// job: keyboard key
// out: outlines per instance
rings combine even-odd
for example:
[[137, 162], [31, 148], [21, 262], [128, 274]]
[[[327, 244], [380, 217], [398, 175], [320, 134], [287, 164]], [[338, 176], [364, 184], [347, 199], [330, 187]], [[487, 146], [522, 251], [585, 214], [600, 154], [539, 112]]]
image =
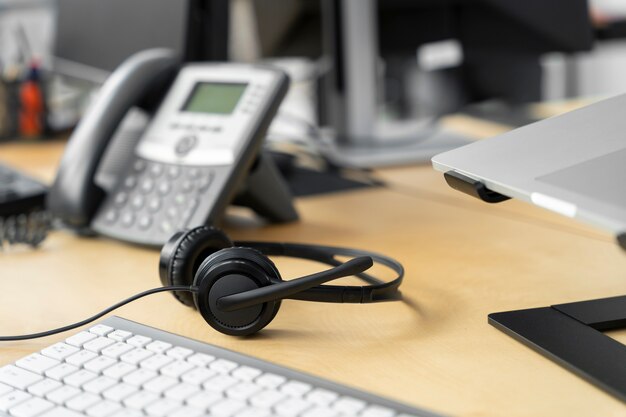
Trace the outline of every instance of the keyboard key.
[[181, 347], [174, 347], [166, 351], [167, 356], [169, 356], [173, 358], [178, 360], [182, 360], [189, 356], [193, 354], [193, 350]]
[[117, 363], [117, 360], [104, 356], [98, 356], [83, 365], [85, 369], [96, 373], [101, 373], [105, 369]]
[[57, 343], [49, 347], [44, 349], [41, 351], [42, 355], [46, 356], [50, 358], [55, 359], [60, 361], [75, 353], [79, 351], [79, 348], [60, 342], [62, 343]]
[[277, 403], [286, 398], [286, 394], [276, 390], [266, 390], [256, 394], [249, 399], [249, 402], [254, 406], [264, 408], [269, 408], [273, 406]]
[[174, 361], [160, 369], [160, 373], [164, 375], [176, 378], [180, 377], [183, 374], [193, 369], [195, 369], [194, 365], [189, 363], [185, 361]]
[[85, 343], [89, 341], [97, 338], [98, 336], [95, 334], [84, 331], [83, 331], [79, 333], [66, 339], [66, 343], [73, 346], [78, 347], [82, 347]]
[[100, 396], [90, 393], [82, 393], [69, 400], [66, 404], [67, 407], [73, 410], [82, 412], [83, 411], [100, 401]]
[[365, 409], [361, 412], [360, 416], [365, 417], [393, 417], [395, 414], [394, 410], [384, 407], [374, 405], [369, 407]]
[[241, 400], [247, 400], [248, 398], [262, 390], [262, 388], [255, 384], [247, 382], [243, 382], [236, 385], [230, 388], [226, 392], [226, 396], [230, 398]]
[[114, 330], [114, 331], [108, 334], [107, 337], [111, 338], [119, 342], [124, 342], [128, 339], [132, 337], [133, 335], [131, 332], [122, 330]]
[[246, 407], [246, 403], [242, 401], [231, 399], [226, 399], [216, 403], [210, 407], [210, 415], [217, 417], [224, 417], [231, 416]]
[[203, 410], [200, 410], [195, 408], [187, 407], [183, 407], [171, 413], [168, 417], [197, 417], [204, 416], [206, 415]]
[[53, 403], [44, 399], [38, 398], [31, 398], [10, 409], [9, 412], [12, 416], [17, 417], [33, 417], [38, 415], [54, 407]]
[[97, 357], [96, 353], [86, 350], [82, 350], [68, 357], [66, 360], [67, 363], [77, 366], [81, 366], [85, 363]]
[[162, 354], [173, 346], [169, 343], [168, 343], [161, 341], [154, 341], [148, 344], [147, 344], [145, 348], [153, 353]]
[[102, 350], [101, 353], [102, 355], [107, 356], [111, 358], [117, 358], [126, 353], [130, 351], [135, 349], [133, 346], [123, 342], [118, 342]]
[[135, 364], [135, 365], [149, 357], [153, 355], [153, 353], [149, 351], [142, 348], [137, 348], [130, 351], [120, 356], [120, 360], [131, 364]]
[[0, 396], [5, 394], [13, 390], [10, 386], [0, 383]]
[[314, 406], [313, 408], [309, 409], [300, 416], [305, 417], [334, 417], [340, 415], [336, 411], [328, 407], [324, 406]]
[[124, 376], [138, 368], [136, 366], [125, 362], [117, 362], [117, 363], [107, 368], [103, 371], [103, 375], [116, 379], [120, 379]]
[[111, 327], [103, 324], [97, 324], [99, 325], [92, 326], [89, 330], [89, 332], [95, 334], [99, 336], [105, 336], [115, 330]]
[[12, 365], [8, 365], [0, 368], [0, 382], [6, 384], [15, 388], [23, 390], [30, 385], [43, 379], [43, 377], [39, 375], [34, 373], [17, 367]]
[[11, 392], [0, 397], [0, 411], [8, 412], [12, 408], [16, 406], [20, 403], [32, 398], [31, 394], [21, 391], [15, 390]]
[[152, 339], [148, 337], [140, 335], [137, 335], [133, 336], [125, 341], [129, 344], [135, 347], [143, 347], [152, 341]]
[[145, 414], [144, 415], [141, 411], [133, 410], [120, 410], [120, 411], [109, 417], [143, 417]]
[[250, 408], [250, 407], [241, 411], [234, 416], [235, 417], [269, 417], [273, 415], [269, 409], [257, 408]]
[[48, 378], [59, 381], [64, 380], [62, 379], [79, 370], [79, 367], [66, 363], [62, 363], [55, 367], [48, 370], [45, 374]]
[[69, 410], [65, 408], [58, 407], [46, 412], [40, 416], [38, 417], [84, 417], [82, 414]]
[[255, 382], [261, 386], [267, 388], [271, 389], [279, 387], [282, 384], [288, 380], [284, 377], [276, 374], [266, 373], [257, 378]]
[[117, 411], [123, 407], [119, 404], [111, 401], [101, 401], [86, 410], [86, 414], [91, 417], [104, 417], [108, 416]]
[[161, 375], [154, 378], [150, 380], [143, 385], [143, 389], [155, 393], [160, 394], [169, 388], [172, 387], [178, 383], [177, 379]]
[[97, 353], [101, 351], [105, 348], [111, 345], [116, 343], [114, 340], [106, 337], [99, 337], [86, 343], [83, 346], [84, 349]]
[[129, 384], [121, 383], [122, 384], [115, 385], [103, 392], [102, 395], [105, 398], [117, 402], [121, 402], [125, 398], [137, 392], [139, 388], [135, 386]]
[[146, 391], [141, 391], [137, 393], [130, 396], [123, 401], [126, 406], [135, 409], [140, 410], [149, 404], [153, 403], [155, 401], [159, 398], [159, 395]]
[[218, 374], [216, 372], [205, 368], [197, 368], [185, 373], [181, 377], [182, 381], [192, 384], [200, 385], [204, 382]]
[[71, 398], [83, 392], [74, 387], [68, 386], [63, 386], [52, 391], [46, 395], [47, 399], [59, 405], [64, 403]]
[[181, 404], [177, 401], [172, 400], [168, 399], [161, 399], [147, 406], [145, 410], [148, 414], [155, 417], [159, 417], [166, 416], [170, 413], [181, 407]]
[[311, 403], [308, 402], [300, 398], [289, 398], [277, 404], [274, 409], [279, 415], [284, 416], [293, 416], [297, 415], [301, 413], [306, 409], [311, 407]]
[[75, 387], [79, 387], [91, 380], [97, 377], [96, 373], [82, 369], [72, 374], [65, 378], [64, 378], [63, 382], [68, 385]]
[[168, 356], [161, 354], [156, 354], [146, 359], [140, 363], [140, 367], [151, 370], [156, 371], [168, 364], [174, 361], [174, 359]]
[[217, 375], [204, 383], [203, 386], [206, 390], [218, 392], [222, 392], [239, 382], [238, 380], [228, 375]]
[[99, 394], [105, 390], [113, 386], [117, 383], [117, 380], [104, 376], [100, 376], [90, 381], [82, 386], [83, 390], [90, 393], [95, 394]]
[[232, 376], [242, 381], [250, 382], [263, 373], [258, 369], [246, 366], [242, 366], [232, 371]]
[[172, 387], [168, 389], [164, 392], [164, 396], [168, 398], [180, 401], [183, 401], [200, 391], [199, 387], [195, 385], [185, 383], [181, 383]]
[[215, 360], [215, 356], [209, 355], [202, 353], [196, 353], [186, 358], [186, 361], [194, 365], [201, 366], [205, 366], [209, 364], [211, 362]]
[[124, 382], [132, 385], [139, 386], [143, 385], [144, 383], [157, 376], [157, 373], [153, 371], [145, 369], [139, 369], [125, 376], [123, 379]]
[[332, 408], [340, 413], [347, 414], [356, 414], [362, 410], [367, 404], [363, 401], [349, 397], [343, 397], [332, 404]]
[[338, 394], [334, 393], [334, 392], [323, 389], [315, 389], [307, 394], [305, 398], [309, 401], [319, 405], [325, 405], [329, 404], [334, 401], [338, 398]]
[[[32, 385], [28, 388], [28, 392], [36, 396], [40, 397], [44, 397], [48, 393], [62, 386], [62, 383], [56, 380], [47, 378], [43, 380]], [[0, 396], [2, 393], [0, 390]]]
[[193, 407], [204, 410], [213, 404], [225, 398], [219, 393], [215, 392], [201, 392], [187, 399], [187, 404]]
[[209, 368], [219, 373], [225, 374], [229, 373], [239, 366], [238, 364], [229, 360], [219, 359], [214, 361], [209, 364]]
[[297, 381], [292, 380], [280, 386], [280, 391], [290, 396], [297, 397], [301, 397], [312, 389], [312, 386], [309, 384]]
[[43, 374], [47, 370], [59, 364], [59, 361], [51, 358], [49, 358], [37, 353], [35, 353], [18, 360], [15, 364], [19, 367], [38, 374]]

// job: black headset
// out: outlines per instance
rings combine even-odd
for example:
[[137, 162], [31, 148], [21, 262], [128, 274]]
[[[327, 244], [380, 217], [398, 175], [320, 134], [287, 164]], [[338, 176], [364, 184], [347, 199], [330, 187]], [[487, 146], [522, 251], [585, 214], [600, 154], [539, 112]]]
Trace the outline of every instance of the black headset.
[[[159, 273], [163, 286], [142, 292], [120, 302], [80, 322], [44, 332], [18, 336], [0, 336], [0, 341], [23, 340], [47, 336], [83, 326], [128, 303], [151, 294], [169, 291], [183, 304], [196, 308], [208, 324], [217, 330], [228, 335], [245, 336], [253, 334], [267, 326], [277, 314], [282, 299], [290, 299], [336, 303], [367, 303], [402, 300], [399, 288], [404, 275], [404, 268], [398, 261], [383, 255], [367, 251], [337, 247], [287, 243], [241, 241], [233, 243], [221, 230], [207, 226], [202, 226], [176, 233], [162, 248], [159, 264]], [[305, 259], [331, 265], [331, 269], [283, 282], [277, 267], [267, 256], [282, 256]], [[393, 280], [386, 282], [364, 272], [372, 266], [374, 262], [394, 270], [396, 276]], [[366, 286], [349, 286], [321, 285], [326, 282], [353, 275], [366, 282]], [[353, 259], [343, 262], [336, 257], [348, 257]]]
[[[302, 244], [242, 241], [234, 243], [219, 229], [203, 226], [175, 234], [162, 249], [159, 266], [161, 281], [164, 286], [188, 286], [198, 289], [194, 291], [175, 292], [174, 296], [185, 305], [195, 306], [207, 323], [222, 333], [241, 336], [255, 333], [268, 325], [277, 314], [282, 299], [291, 299], [337, 303], [366, 303], [401, 300], [399, 289], [404, 273], [402, 265], [393, 259], [376, 253], [353, 249]], [[284, 256], [305, 259], [331, 265], [331, 269], [284, 282], [277, 268], [267, 256]], [[374, 261], [395, 271], [397, 277], [391, 281], [385, 282], [363, 272], [372, 266]], [[320, 285], [326, 282], [354, 274], [366, 282], [367, 286], [348, 286]], [[354, 258], [344, 263], [338, 260], [338, 256]]]

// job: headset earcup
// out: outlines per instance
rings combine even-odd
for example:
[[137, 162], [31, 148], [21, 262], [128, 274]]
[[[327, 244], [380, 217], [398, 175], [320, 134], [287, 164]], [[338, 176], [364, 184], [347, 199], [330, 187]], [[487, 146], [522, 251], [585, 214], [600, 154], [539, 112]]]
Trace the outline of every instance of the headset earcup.
[[[201, 226], [189, 230], [176, 233], [162, 248], [159, 265], [159, 275], [163, 285], [182, 285], [191, 286], [197, 269], [205, 258], [222, 249], [232, 247], [233, 243], [221, 230], [206, 226]], [[173, 294], [179, 301], [188, 306], [194, 306], [193, 296], [188, 292], [174, 292]]]
[[199, 287], [199, 292], [193, 296], [197, 308], [207, 323], [217, 330], [228, 335], [247, 336], [256, 333], [270, 323], [277, 313], [280, 307], [280, 300], [273, 301], [231, 312], [220, 311], [217, 305], [217, 300], [221, 297], [243, 292], [270, 285], [281, 280], [279, 272], [271, 260], [261, 253], [251, 248], [234, 247], [218, 251], [207, 257], [198, 268], [195, 276], [193, 285]]

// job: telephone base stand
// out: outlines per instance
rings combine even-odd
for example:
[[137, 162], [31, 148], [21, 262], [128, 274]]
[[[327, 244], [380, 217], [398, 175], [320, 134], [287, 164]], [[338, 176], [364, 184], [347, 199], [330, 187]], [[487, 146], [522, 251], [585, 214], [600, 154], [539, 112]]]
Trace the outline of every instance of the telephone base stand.
[[280, 223], [298, 220], [299, 216], [293, 203], [293, 198], [287, 184], [281, 176], [270, 155], [265, 152], [261, 152], [250, 171], [241, 189], [231, 204], [250, 208], [258, 215], [265, 218], [271, 222]]
[[420, 133], [415, 134], [416, 140], [412, 141], [408, 139], [402, 142], [395, 143], [391, 141], [386, 143], [381, 140], [379, 143], [351, 145], [353, 144], [329, 145], [324, 147], [321, 152], [334, 163], [339, 166], [348, 167], [366, 168], [421, 163], [426, 163], [437, 154], [468, 144], [470, 140], [465, 136], [441, 128], [437, 128], [423, 139], [419, 138]]
[[615, 297], [555, 305], [547, 307], [496, 313], [490, 314], [488, 320], [491, 325], [618, 398], [626, 403], [626, 346], [601, 332], [626, 328], [626, 296]]

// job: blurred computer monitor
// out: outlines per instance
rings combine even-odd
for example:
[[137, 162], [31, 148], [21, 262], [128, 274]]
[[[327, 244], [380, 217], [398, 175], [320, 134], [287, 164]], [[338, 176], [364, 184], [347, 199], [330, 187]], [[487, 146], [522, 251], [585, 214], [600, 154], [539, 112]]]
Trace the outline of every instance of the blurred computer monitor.
[[[428, 159], [447, 148], [460, 145], [458, 139], [448, 135], [427, 137], [419, 127], [413, 131], [389, 122], [388, 112], [381, 118], [381, 99], [385, 100], [381, 74], [390, 73], [392, 58], [404, 55], [414, 64], [419, 45], [445, 40], [455, 40], [462, 55], [462, 62], [455, 74], [457, 84], [464, 97], [458, 97], [459, 104], [496, 97], [516, 104], [540, 100], [541, 82], [540, 54], [552, 51], [570, 52], [589, 49], [593, 38], [586, 0], [524, 0], [378, 0], [325, 0], [323, 12], [325, 51], [332, 63], [325, 81], [322, 122], [331, 125], [336, 132], [336, 141], [341, 145], [340, 156], [355, 155], [349, 162], [358, 165], [372, 165]], [[421, 84], [435, 98], [449, 91], [434, 89], [436, 81], [427, 70], [421, 76], [430, 77], [429, 82]], [[395, 90], [403, 93], [412, 87], [396, 83]], [[415, 146], [396, 146], [410, 143], [412, 138]], [[381, 57], [386, 59], [381, 66]], [[384, 155], [389, 150], [389, 159]]]
[[228, 0], [58, 0], [56, 40], [54, 51], [56, 69], [60, 72], [80, 78], [95, 79], [105, 77], [127, 57], [140, 50], [156, 47], [167, 47], [179, 52], [184, 61], [215, 60], [225, 60], [227, 56], [228, 28]]

